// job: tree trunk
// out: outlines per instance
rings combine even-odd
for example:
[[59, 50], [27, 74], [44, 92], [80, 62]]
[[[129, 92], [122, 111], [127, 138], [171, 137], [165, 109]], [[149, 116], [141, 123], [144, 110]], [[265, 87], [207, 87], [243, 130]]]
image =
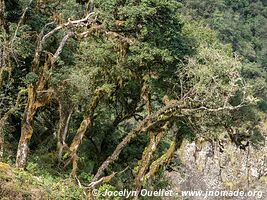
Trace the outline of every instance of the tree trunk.
[[87, 111], [82, 122], [81, 123], [70, 146], [70, 150], [71, 154], [70, 154], [72, 162], [73, 168], [71, 174], [72, 177], [76, 177], [77, 165], [78, 156], [77, 155], [77, 151], [87, 130], [89, 128], [93, 125], [93, 117], [95, 110], [104, 94], [103, 95], [102, 91], [97, 91], [95, 95], [89, 105], [87, 109]]
[[2, 161], [4, 153], [4, 137], [5, 139], [4, 134], [4, 128], [6, 124], [7, 120], [9, 116], [9, 112], [7, 112], [0, 120], [0, 162]]
[[58, 150], [58, 161], [60, 162], [62, 158], [62, 154], [65, 147], [66, 148], [67, 146], [65, 142], [66, 137], [67, 135], [69, 124], [71, 118], [72, 112], [73, 114], [73, 110], [72, 106], [71, 108], [62, 105], [65, 103], [59, 102], [59, 114], [60, 112], [59, 126], [57, 134], [57, 138], [58, 142], [57, 146]]
[[[5, 45], [6, 41], [5, 43], [5, 37], [7, 36], [4, 36], [1, 42], [2, 43], [0, 49], [0, 90], [3, 84], [3, 76], [4, 70], [6, 66], [5, 60], [6, 56]], [[5, 24], [6, 24], [4, 16], [5, 9], [5, 5], [4, 0], [0, 0], [0, 20], [1, 30], [4, 34], [6, 32], [5, 29]]]
[[136, 191], [140, 192], [143, 182], [144, 176], [146, 173], [149, 167], [151, 161], [153, 157], [153, 153], [156, 151], [157, 147], [161, 140], [164, 134], [164, 131], [160, 131], [157, 135], [153, 132], [150, 133], [150, 142], [146, 149], [143, 153], [142, 159], [140, 162], [138, 173], [136, 177], [135, 176], [135, 181]]
[[2, 161], [4, 152], [4, 138], [2, 126], [0, 124], [0, 163]]
[[149, 115], [139, 123], [136, 127], [136, 128], [132, 129], [117, 146], [113, 152], [101, 165], [98, 169], [97, 172], [92, 180], [92, 183], [96, 181], [102, 176], [103, 172], [107, 169], [110, 164], [117, 160], [120, 154], [127, 144], [133, 139], [140, 134], [144, 132], [151, 131], [151, 129], [155, 129], [157, 127], [161, 127], [168, 122], [172, 121], [180, 117], [181, 117], [185, 116], [183, 114], [178, 114], [178, 112], [180, 113], [180, 111], [176, 109], [180, 106], [179, 102], [177, 102], [177, 103], [169, 105], [167, 105], [163, 107], [156, 112]]
[[165, 166], [169, 164], [175, 152], [181, 145], [183, 141], [184, 136], [182, 132], [178, 131], [175, 136], [167, 151], [159, 158], [152, 163], [149, 168], [149, 172], [144, 176], [144, 181], [145, 181], [154, 177], [160, 168], [161, 166]]
[[25, 168], [27, 161], [27, 157], [29, 149], [29, 143], [31, 139], [33, 132], [33, 125], [34, 117], [38, 108], [39, 108], [47, 104], [49, 101], [53, 93], [52, 89], [47, 90], [47, 95], [43, 97], [44, 98], [38, 100], [37, 97], [37, 89], [31, 83], [28, 87], [28, 97], [27, 104], [25, 110], [21, 128], [21, 135], [20, 140], [18, 146], [16, 158], [16, 167], [19, 168]]
[[9, 117], [5, 114], [1, 119], [0, 122], [0, 162], [1, 162], [3, 157], [4, 151], [4, 133], [3, 133], [5, 125], [6, 125], [6, 122], [8, 118]]
[[81, 143], [86, 131], [90, 126], [91, 128], [92, 122], [92, 116], [89, 116], [85, 118], [84, 119], [80, 125], [79, 129], [78, 129], [70, 147], [72, 163], [73, 167], [72, 168], [71, 176], [74, 177], [76, 176], [77, 166], [78, 157], [77, 155], [77, 151]]
[[32, 129], [33, 123], [33, 119], [36, 112], [37, 108], [35, 105], [36, 91], [34, 91], [34, 88], [31, 84], [28, 88], [28, 100], [27, 105], [25, 109], [24, 117], [22, 122], [21, 135], [20, 140], [18, 146], [17, 154], [16, 159], [16, 167], [19, 168], [25, 168], [27, 160], [27, 157], [29, 149], [29, 143], [33, 133], [33, 127]]

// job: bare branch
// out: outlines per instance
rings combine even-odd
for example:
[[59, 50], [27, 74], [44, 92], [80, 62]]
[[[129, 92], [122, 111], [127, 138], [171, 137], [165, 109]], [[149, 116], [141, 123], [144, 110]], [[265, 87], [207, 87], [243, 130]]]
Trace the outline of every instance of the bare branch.
[[64, 28], [70, 26], [76, 26], [76, 27], [82, 24], [83, 23], [88, 21], [90, 17], [94, 15], [94, 12], [90, 13], [85, 17], [85, 18], [77, 20], [72, 21], [68, 21], [68, 22], [58, 26], [48, 33], [42, 38], [41, 45], [43, 45], [47, 39], [55, 33]]
[[56, 52], [53, 56], [51, 61], [51, 65], [53, 65], [56, 61], [61, 53], [67, 41], [70, 37], [74, 36], [74, 33], [72, 32], [70, 32], [65, 35], [60, 43], [60, 44]]
[[[39, 59], [40, 55], [43, 50], [43, 46], [48, 38], [50, 37], [59, 31], [66, 27], [76, 27], [76, 28], [82, 25], [90, 19], [94, 14], [94, 12], [90, 13], [85, 17], [85, 18], [77, 20], [69, 21], [63, 24], [58, 26], [51, 31], [46, 34], [43, 37], [45, 27], [52, 24], [53, 22], [47, 24], [42, 31], [40, 35], [41, 35], [40, 41], [36, 49], [34, 61], [33, 66], [33, 68], [37, 67], [39, 63]], [[65, 39], [67, 40], [70, 36], [69, 36]], [[59, 53], [58, 56], [60, 53], [59, 51]], [[64, 47], [64, 44], [63, 45]], [[61, 50], [62, 52], [62, 49]]]
[[100, 179], [94, 182], [92, 182], [85, 188], [89, 189], [89, 190], [94, 188], [104, 183], [106, 183], [110, 182], [115, 175], [121, 174], [125, 172], [125, 171], [129, 169], [129, 166], [126, 167], [126, 168], [119, 172], [112, 172], [112, 174], [107, 176], [103, 177]]
[[103, 177], [100, 179], [94, 182], [92, 182], [87, 186], [90, 188], [95, 188], [97, 186], [103, 184], [101, 183], [106, 183], [110, 181], [117, 173], [118, 172], [113, 172], [111, 175]]
[[21, 27], [21, 23], [22, 24], [26, 14], [29, 8], [33, 1], [34, 0], [30, 0], [29, 4], [28, 5], [25, 9], [21, 17], [20, 18], [20, 19], [17, 26], [12, 40], [11, 41], [11, 49], [15, 40], [20, 27]]

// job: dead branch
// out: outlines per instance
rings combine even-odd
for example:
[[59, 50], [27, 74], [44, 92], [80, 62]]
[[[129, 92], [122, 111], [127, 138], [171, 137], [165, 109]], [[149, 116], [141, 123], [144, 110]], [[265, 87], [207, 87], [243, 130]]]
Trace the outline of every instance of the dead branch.
[[[48, 38], [50, 37], [59, 31], [67, 27], [76, 27], [76, 28], [81, 26], [82, 25], [86, 22], [88, 22], [90, 18], [94, 15], [94, 12], [90, 13], [85, 17], [85, 18], [77, 20], [69, 21], [63, 24], [58, 26], [43, 36], [45, 27], [53, 23], [53, 22], [50, 23], [45, 26], [41, 32], [39, 36], [40, 40], [36, 49], [35, 56], [33, 64], [33, 69], [34, 69], [38, 66], [41, 53], [43, 50], [43, 46]], [[65, 40], [64, 39], [65, 43], [70, 35], [67, 37], [66, 35], [63, 39], [66, 37], [68, 38], [66, 39]], [[57, 52], [60, 54], [55, 54], [57, 55], [61, 54], [60, 53], [61, 52]], [[92, 21], [93, 23], [93, 20]], [[63, 45], [64, 47], [64, 44]], [[61, 50], [62, 52], [62, 49]]]
[[74, 33], [72, 32], [67, 33], [63, 38], [62, 41], [61, 41], [59, 46], [52, 58], [51, 63], [52, 66], [56, 61], [61, 53], [67, 41], [70, 37], [74, 36]]

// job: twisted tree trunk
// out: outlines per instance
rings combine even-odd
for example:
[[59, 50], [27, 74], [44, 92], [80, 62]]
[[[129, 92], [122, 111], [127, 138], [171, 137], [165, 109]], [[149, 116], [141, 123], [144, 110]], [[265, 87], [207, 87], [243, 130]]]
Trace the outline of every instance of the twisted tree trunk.
[[33, 125], [34, 117], [38, 109], [39, 108], [47, 104], [52, 96], [53, 92], [52, 90], [48, 90], [47, 95], [45, 95], [42, 99], [38, 99], [37, 96], [37, 91], [36, 87], [34, 87], [32, 83], [28, 87], [28, 97], [27, 104], [25, 109], [24, 116], [22, 121], [21, 134], [20, 140], [18, 146], [16, 158], [16, 167], [19, 168], [25, 168], [27, 161], [27, 157], [29, 149], [29, 143], [31, 139], [33, 132]]
[[137, 176], [135, 178], [135, 185], [136, 191], [140, 191], [143, 184], [144, 179], [144, 175], [145, 175], [148, 169], [150, 164], [153, 157], [154, 152], [156, 151], [157, 147], [161, 140], [164, 134], [164, 131], [160, 131], [160, 132], [156, 134], [153, 131], [150, 135], [150, 142], [143, 153], [143, 154], [142, 158], [140, 162], [139, 169]]
[[27, 105], [25, 109], [24, 117], [22, 123], [21, 131], [21, 135], [20, 140], [18, 146], [16, 160], [16, 167], [20, 168], [24, 168], [26, 165], [26, 161], [29, 149], [28, 144], [29, 146], [29, 142], [32, 136], [33, 130], [32, 125], [33, 127], [33, 119], [37, 109], [35, 105], [36, 97], [36, 92], [33, 86], [34, 85], [29, 85], [28, 88], [28, 100]]
[[70, 160], [72, 160], [72, 166], [73, 164], [71, 175], [72, 177], [76, 177], [77, 165], [78, 158], [77, 153], [77, 151], [87, 130], [93, 125], [93, 119], [94, 113], [101, 99], [103, 98], [104, 92], [100, 90], [99, 90], [97, 91], [96, 91], [94, 96], [88, 107], [85, 115], [83, 120], [80, 125], [70, 146]]
[[175, 152], [181, 145], [183, 141], [184, 137], [183, 133], [178, 131], [174, 137], [174, 138], [167, 151], [159, 158], [152, 163], [149, 168], [149, 172], [144, 176], [144, 181], [145, 181], [154, 177], [160, 168], [161, 166], [165, 166], [169, 164]]

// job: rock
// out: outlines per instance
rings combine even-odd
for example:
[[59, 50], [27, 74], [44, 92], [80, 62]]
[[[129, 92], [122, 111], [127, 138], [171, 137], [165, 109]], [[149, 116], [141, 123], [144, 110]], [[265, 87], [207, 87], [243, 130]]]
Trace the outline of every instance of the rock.
[[[180, 161], [179, 170], [176, 171], [166, 172], [166, 176], [170, 181], [172, 189], [177, 192], [190, 190], [195, 191], [232, 191], [241, 190], [246, 192], [251, 191], [260, 191], [253, 196], [249, 197], [233, 196], [235, 197], [224, 197], [229, 200], [249, 200], [260, 199], [267, 200], [267, 146], [256, 149], [252, 146], [247, 146], [245, 150], [239, 148], [230, 142], [224, 142], [223, 149], [218, 142], [203, 141], [200, 145], [195, 142], [191, 143], [185, 141], [177, 152]], [[204, 196], [186, 197], [190, 200], [202, 200]], [[218, 198], [213, 196], [209, 197], [206, 197], [207, 200], [224, 199], [222, 196]], [[266, 195], [260, 198], [256, 198], [258, 194], [260, 196], [261, 192]]]

